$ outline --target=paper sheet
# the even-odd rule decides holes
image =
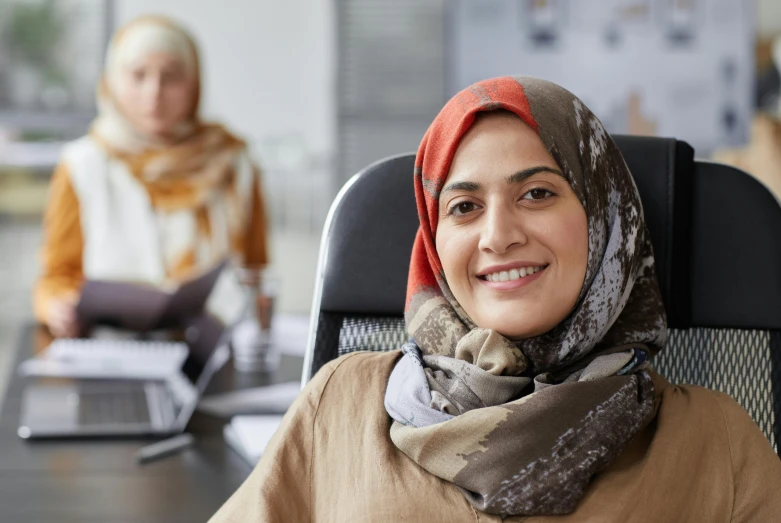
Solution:
[[[257,387],[208,396],[202,399],[198,406],[198,410],[213,415],[221,417],[228,417],[240,414],[261,413],[284,413],[299,394],[301,386],[299,380],[261,387]]]
[[[256,464],[265,450],[271,438],[281,424],[283,416],[279,415],[256,415],[252,416],[236,416],[232,418],[231,422],[226,428],[226,439],[233,448],[252,465]]]

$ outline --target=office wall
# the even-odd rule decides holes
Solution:
[[[300,133],[313,154],[331,158],[336,144],[334,129],[335,113],[333,89],[335,65],[334,0],[227,0],[220,2],[212,0],[114,0],[117,22],[121,23],[143,13],[152,12],[167,14],[180,20],[197,34],[206,63],[205,112],[227,122],[255,143],[278,136]],[[781,0],[757,0],[758,33],[765,35],[781,33]]]
[[[778,0],[757,0],[757,7],[758,31],[761,36],[768,36],[781,34],[781,2]]]

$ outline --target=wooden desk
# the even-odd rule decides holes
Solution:
[[[136,464],[134,453],[150,440],[23,441],[17,436],[22,394],[27,380],[14,374],[10,379],[0,415],[0,522],[47,522],[68,523],[205,522],[239,486],[251,471],[250,467],[224,443],[221,431],[225,421],[196,412],[186,429],[197,438],[194,446],[178,454],[143,465]],[[279,371],[273,376],[235,374],[230,363],[215,376],[206,394],[299,379],[303,359],[283,355]],[[16,350],[13,373],[20,361],[30,357],[47,340],[38,327],[30,326],[24,329]]]

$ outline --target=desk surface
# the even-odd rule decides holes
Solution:
[[[135,461],[135,452],[151,440],[22,441],[16,434],[25,379],[15,374],[10,379],[0,415],[0,521],[49,522],[67,523],[74,522],[128,523],[135,522],[205,522],[245,479],[251,469],[240,457],[227,447],[222,438],[223,420],[196,412],[186,429],[197,438],[194,446],[178,454],[142,465]],[[279,371],[273,376],[237,374],[229,363],[214,377],[206,394],[300,378],[301,358],[283,356]],[[47,342],[45,333],[36,326],[24,328],[17,348],[13,369]]]

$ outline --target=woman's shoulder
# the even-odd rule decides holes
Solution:
[[[214,150],[231,151],[234,158],[248,158],[251,156],[250,147],[244,138],[221,124],[214,122],[204,122],[200,124],[196,133],[196,141],[205,145],[207,149],[210,148]]]
[[[68,171],[71,175],[86,171],[93,172],[101,167],[105,165],[106,154],[94,137],[88,134],[67,143],[61,149],[59,165],[67,167]]]
[[[669,411],[673,410],[688,416],[704,417],[715,416],[722,417],[726,416],[733,417],[736,411],[746,414],[742,407],[730,396],[724,393],[700,386],[687,384],[679,385],[673,384],[655,373],[652,377],[661,401],[659,409]]]
[[[87,188],[94,184],[97,178],[105,173],[107,156],[104,150],[93,136],[89,134],[67,143],[62,148],[58,168],[66,174],[78,194],[83,197]]]
[[[729,395],[697,385],[681,384],[673,384],[657,374],[652,374],[652,376],[659,400],[659,416],[664,419],[665,417],[686,418],[693,420],[700,419],[709,419],[720,422],[726,431],[727,427],[724,422],[726,416],[732,417],[736,410],[743,411],[742,407]]]
[[[367,413],[377,409],[384,413],[384,395],[390,373],[401,354],[399,350],[387,352],[355,352],[336,358],[322,367],[302,391],[309,399],[309,404],[319,418],[349,419],[357,410]]]
[[[738,459],[738,454],[752,453],[756,450],[763,452],[771,448],[766,436],[747,412],[737,401],[727,394],[695,385],[673,385],[657,375],[653,380],[660,392],[659,397],[660,404],[657,419],[658,430],[668,434],[675,434],[680,438],[700,441],[704,438],[708,439],[710,444],[719,444],[731,454],[733,459]]]
[[[77,160],[84,157],[93,156],[104,155],[97,141],[94,137],[88,134],[67,143],[62,148],[61,157],[66,160]]]
[[[391,371],[401,354],[400,350],[382,352],[357,351],[339,357],[324,365],[312,379],[311,384],[322,393],[327,388],[329,392],[350,389],[357,383],[367,385],[376,383],[383,385],[382,393]]]
[[[694,385],[671,385],[662,379],[653,381],[661,385],[659,409],[651,452],[656,463],[668,465],[675,475],[682,471],[699,470],[698,481],[700,491],[718,495],[730,495],[732,521],[774,521],[781,508],[781,499],[777,494],[775,485],[781,483],[781,462],[764,434],[745,410],[729,395]],[[655,469],[659,478],[665,473],[659,469]]]

